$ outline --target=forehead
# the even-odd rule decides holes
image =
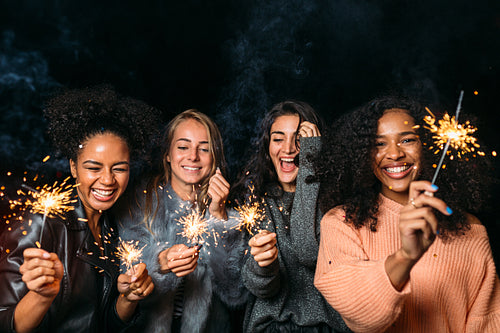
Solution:
[[[193,142],[208,141],[209,136],[207,130],[203,124],[198,121],[194,119],[188,119],[181,122],[176,128],[174,132],[174,141],[181,139],[185,139]]]
[[[283,132],[294,132],[296,131],[299,124],[299,116],[294,114],[290,114],[292,115],[282,115],[276,118],[273,123],[271,127],[271,133],[276,131]]]
[[[78,156],[82,157],[82,156],[86,159],[91,158],[95,159],[115,157],[119,159],[128,159],[129,151],[128,145],[124,139],[114,134],[110,133],[106,133],[102,134],[98,134],[91,137],[83,144],[81,149],[78,150]]]
[[[394,133],[398,133],[412,131],[414,132],[415,121],[408,111],[403,109],[389,109],[384,111],[384,113],[378,121],[378,128],[377,135],[384,135]]]

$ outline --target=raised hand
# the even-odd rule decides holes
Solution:
[[[230,185],[227,181],[222,175],[218,167],[216,173],[211,177],[209,181],[209,185],[207,194],[211,198],[211,202],[209,208],[209,212],[214,216],[220,219],[226,219],[227,217],[225,206],[226,200],[229,193]]]
[[[264,267],[269,265],[276,260],[278,254],[278,250],[276,246],[276,233],[272,233],[267,230],[262,230],[257,234],[250,239],[248,243],[251,248],[251,253],[259,266]]]
[[[189,247],[183,244],[177,244],[161,252],[158,256],[160,267],[161,273],[167,273],[171,272],[175,273],[178,277],[182,277],[191,273],[196,269],[199,256],[199,252],[201,248],[201,245]]]
[[[303,121],[300,125],[298,133],[299,138],[300,137],[312,137],[321,136],[320,132],[318,128],[315,124],[312,123],[307,121]]]
[[[433,212],[434,208],[449,216],[452,212],[445,202],[431,195],[438,189],[427,181],[415,181],[410,184],[409,193],[409,203],[401,210],[400,217],[399,228],[401,237],[402,247],[402,254],[411,260],[418,261],[431,245],[435,238],[438,228],[438,222],[436,217]]]

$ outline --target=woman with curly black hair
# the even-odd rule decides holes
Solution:
[[[319,243],[319,222],[322,215],[317,206],[318,183],[305,183],[305,178],[312,174],[312,158],[318,154],[321,142],[320,132],[321,126],[320,119],[312,107],[306,103],[298,101],[285,101],[275,105],[267,112],[262,120],[258,139],[254,145],[254,153],[242,173],[238,182],[234,185],[231,200],[235,204],[243,204],[249,196],[255,196],[254,200],[264,201],[265,219],[262,224],[264,229],[248,241],[251,255],[247,258],[241,273],[243,282],[252,295],[247,305],[244,323],[244,331],[249,332],[325,332],[348,330],[339,315],[327,304],[313,285],[314,271]]]
[[[322,208],[329,211],[321,221],[321,241],[315,279],[315,284],[326,299],[341,315],[352,330],[358,332],[435,332],[439,331],[460,332],[498,332],[500,328],[500,283],[496,272],[486,231],[477,218],[470,214],[480,212],[485,203],[488,166],[486,157],[468,161],[464,158],[448,160],[435,185],[429,182],[435,170],[433,166],[439,156],[429,149],[432,143],[431,133],[424,128],[425,109],[413,100],[396,97],[382,97],[340,118],[334,127],[322,153],[316,177],[322,180],[321,198]]]
[[[144,263],[139,265],[121,275],[117,256],[118,234],[113,217],[107,212],[125,191],[129,178],[131,160],[139,157],[152,137],[158,116],[158,112],[142,102],[119,96],[110,86],[98,86],[91,88],[68,90],[47,102],[45,113],[48,123],[48,132],[56,148],[69,159],[71,173],[75,180],[76,199],[71,209],[61,217],[47,217],[45,224],[40,214],[28,216],[13,225],[11,231],[2,233],[0,243],[3,249],[0,262],[0,332],[114,332],[129,327],[133,322],[138,302],[151,293],[154,287]],[[41,238],[41,246],[35,246]]]

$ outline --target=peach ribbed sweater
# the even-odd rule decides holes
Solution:
[[[470,230],[465,235],[446,242],[438,238],[412,270],[409,281],[400,293],[394,289],[385,271],[384,264],[386,258],[400,248],[398,224],[401,205],[381,195],[377,232],[370,232],[368,228],[356,229],[344,222],[343,210],[338,207],[328,212],[321,221],[321,240],[315,279],[315,285],[325,298],[342,316],[350,328],[356,332],[500,332],[500,284],[492,256],[486,229],[481,225],[472,225]]]

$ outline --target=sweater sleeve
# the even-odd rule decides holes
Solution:
[[[242,274],[243,283],[248,290],[254,295],[259,298],[269,298],[274,296],[279,292],[280,288],[279,259],[277,259],[272,263],[265,267],[260,267],[253,257],[254,256],[249,256],[243,267]]]
[[[485,234],[480,240],[476,248],[470,250],[477,252],[475,258],[485,258],[483,276],[480,280],[479,290],[468,315],[466,332],[500,332],[500,282],[496,270],[487,234]]]
[[[355,332],[373,332],[382,331],[391,325],[401,313],[404,297],[411,291],[409,282],[400,293],[392,285],[385,271],[385,260],[370,260],[363,248],[363,244],[357,231],[346,223],[343,210],[337,207],[326,214],[321,222],[321,239],[314,284],[332,307],[341,314],[346,323]]]
[[[299,170],[297,178],[297,184],[290,221],[290,232],[292,244],[296,256],[300,263],[305,266],[314,269],[316,264],[317,255],[319,247],[319,240],[317,236],[319,229],[320,213],[317,207],[317,202],[319,191],[319,182],[310,183],[306,183],[306,178],[314,173],[312,157],[316,156],[321,148],[321,137],[305,137],[300,139],[301,146]]]

